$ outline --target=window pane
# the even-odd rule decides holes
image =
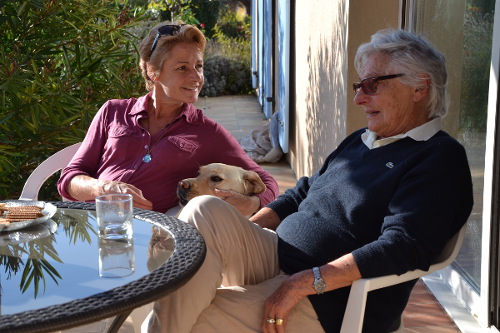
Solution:
[[[479,291],[480,283],[481,255],[482,215],[482,205],[484,177],[484,166],[487,110],[489,81],[493,27],[493,13],[495,0],[469,0],[467,4],[464,23],[464,39],[461,94],[460,101],[460,124],[461,134],[458,138],[467,150],[473,178],[475,206],[468,222],[468,231],[464,244],[454,265],[471,284]]]
[[[449,113],[445,120],[445,130],[462,143],[466,148],[472,173],[474,193],[474,208],[468,223],[465,241],[453,266],[471,285],[478,293],[480,288],[482,221],[482,201],[483,195],[487,105],[488,97],[489,74],[491,58],[491,44],[493,21],[494,0],[414,0],[413,5],[412,29],[417,32],[421,32],[428,36],[436,47],[446,55],[449,78],[449,89],[451,101]]]

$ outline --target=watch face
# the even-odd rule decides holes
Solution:
[[[321,293],[325,290],[326,286],[324,282],[323,281],[319,281],[317,282],[316,282],[314,286],[318,294]]]
[[[315,278],[313,286],[317,293],[318,294],[319,294],[323,293],[326,287],[326,285],[322,278],[321,277],[320,271],[318,267],[314,267],[313,270],[314,276]]]

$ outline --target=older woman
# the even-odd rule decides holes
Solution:
[[[368,119],[368,128],[350,134],[327,159],[321,169],[312,176],[300,178],[296,185],[253,216],[250,223],[233,208],[217,198],[202,196],[186,206],[180,217],[198,228],[207,243],[208,250],[204,264],[191,280],[180,289],[157,303],[150,324],[151,331],[178,332],[339,332],[350,287],[356,279],[393,274],[401,274],[414,269],[426,270],[451,236],[455,234],[467,220],[472,208],[472,188],[470,171],[464,149],[458,142],[441,130],[441,118],[446,112],[446,73],[444,57],[422,37],[400,30],[376,32],[370,42],[359,47],[355,63],[362,81],[354,84],[355,100],[363,109]],[[415,280],[369,293],[363,332],[387,333],[398,324]]]
[[[99,195],[107,193],[130,193],[134,199],[134,206],[164,212],[177,204],[176,187],[180,180],[196,175],[199,166],[215,162],[222,162],[258,172],[268,189],[260,195],[246,197],[230,191],[220,191],[216,193],[233,205],[243,214],[253,213],[273,200],[278,193],[277,183],[271,176],[248,157],[233,136],[219,124],[203,115],[202,111],[190,104],[196,102],[204,81],[203,70],[203,54],[206,40],[200,30],[193,26],[182,24],[160,24],[152,29],[139,46],[141,70],[149,93],[143,97],[106,101],[93,120],[81,147],[69,165],[63,171],[58,184],[58,191],[64,198],[83,201],[92,200]]]

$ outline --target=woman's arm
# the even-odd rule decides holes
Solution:
[[[72,200],[83,201],[89,201],[94,200],[97,196],[108,193],[127,193],[133,196],[135,207],[146,209],[152,209],[152,202],[144,198],[142,191],[132,185],[122,182],[95,179],[103,154],[104,148],[108,140],[108,116],[110,103],[108,100],[100,109],[93,119],[82,144],[67,167],[63,169],[61,176],[58,182],[58,190],[62,197]]]
[[[316,290],[313,286],[314,282],[314,275],[312,269],[308,269],[291,275],[266,301],[264,307],[264,315],[262,321],[262,329],[265,333],[275,329],[275,325],[269,325],[266,321],[267,318],[280,318],[284,319],[284,328],[286,328],[288,315],[291,309],[305,296],[316,294]],[[325,292],[352,285],[353,282],[361,278],[361,274],[352,254],[347,254],[338,259],[319,267],[322,278],[326,284]]]

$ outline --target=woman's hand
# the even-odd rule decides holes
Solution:
[[[94,200],[97,196],[110,193],[122,193],[131,194],[133,198],[133,203],[134,207],[150,210],[153,208],[152,202],[146,199],[143,195],[141,190],[134,186],[123,182],[103,180],[99,180],[89,176],[83,175],[78,175],[73,177],[68,187],[69,194],[75,199],[81,201],[87,201]]]
[[[312,287],[314,278],[311,270],[306,270],[293,275],[282,284],[266,301],[264,305],[264,316],[262,322],[262,331],[265,333],[272,333],[276,332],[281,333],[285,332],[286,327],[288,320],[288,315],[291,309],[304,297],[315,292]],[[271,323],[267,322],[271,319]]]
[[[133,185],[121,182],[113,181],[100,181],[100,187],[101,185],[100,194],[114,193],[118,193],[131,194],[133,198],[133,206],[139,208],[150,210],[153,208],[152,202],[148,200],[143,196],[142,191]]]
[[[266,228],[272,230],[276,230],[279,225],[281,221],[280,218],[275,211],[274,212],[271,208],[265,207],[261,209],[249,219],[252,222],[262,227],[262,228]]]
[[[260,201],[259,197],[255,196],[246,196],[230,190],[223,190],[215,189],[214,194],[234,207],[244,216],[249,216],[256,212],[260,207]]]

